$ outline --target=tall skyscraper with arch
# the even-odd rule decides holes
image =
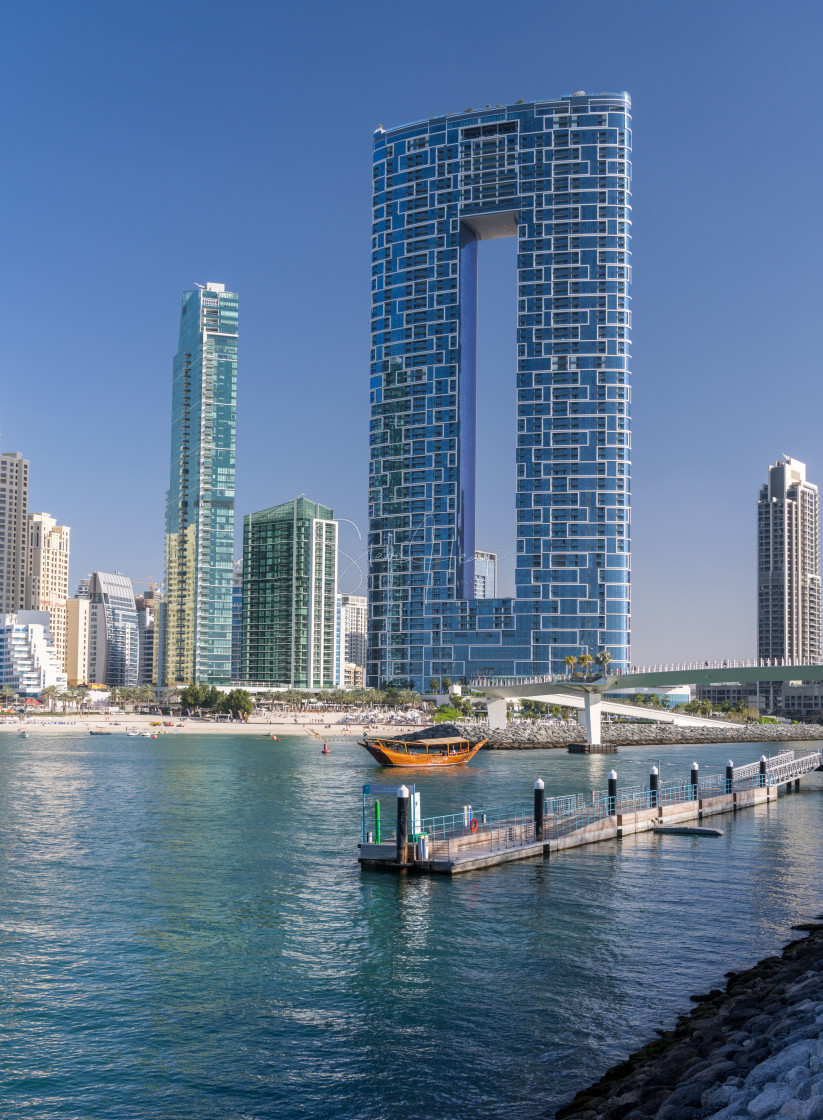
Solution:
[[[608,649],[616,667],[627,667],[630,655],[630,566],[631,106],[628,94],[578,94],[450,114],[375,133],[373,179],[369,581],[369,684],[405,677],[424,687],[430,676],[459,679],[492,674],[534,674],[561,670],[564,658]],[[474,589],[475,519],[477,277],[484,239],[518,238],[517,349],[511,360],[511,392],[517,396],[517,431],[512,433],[511,478],[517,517],[515,598],[476,598]]]

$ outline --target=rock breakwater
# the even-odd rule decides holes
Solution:
[[[599,1083],[579,1093],[572,1102],[555,1113],[556,1120],[746,1120],[770,1120],[823,1120],[823,925],[816,923],[795,927],[809,936],[786,946],[779,957],[767,957],[752,968],[730,976],[725,990],[693,997],[698,1006],[661,1037],[607,1072]]]
[[[823,727],[816,725],[794,724],[727,724],[719,722],[714,727],[684,727],[662,724],[613,723],[603,726],[602,743],[619,746],[682,744],[696,744],[819,741],[823,740]],[[404,739],[461,735],[473,743],[488,738],[486,749],[508,750],[544,749],[586,743],[586,737],[583,728],[523,722],[498,730],[490,730],[482,724],[470,723],[440,724],[412,734],[396,736]]]

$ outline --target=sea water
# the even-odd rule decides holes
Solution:
[[[315,739],[230,736],[93,737],[68,731],[62,736],[0,734],[0,983],[1,987],[0,1114],[22,1120],[76,1118],[421,1120],[551,1115],[554,1109],[689,1008],[689,995],[723,984],[724,972],[747,966],[786,943],[793,925],[823,910],[822,793],[818,774],[779,801],[711,819],[726,832],[720,839],[642,834],[451,878],[359,871],[362,783],[394,781],[360,747],[331,740],[329,757]],[[565,751],[481,752],[469,766],[415,778],[425,815],[531,801],[534,779],[543,778],[547,795],[605,789],[607,770],[616,767],[621,785],[644,785],[652,762],[661,766],[661,782],[686,777],[695,758],[704,773],[721,772],[730,753],[738,765],[755,760],[767,746],[624,747],[618,756],[569,755]]]

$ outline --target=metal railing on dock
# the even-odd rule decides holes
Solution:
[[[786,751],[766,761],[765,768],[758,762],[735,768],[732,779],[721,773],[699,776],[697,770],[693,771],[697,782],[685,779],[668,783],[655,789],[638,786],[618,788],[614,797],[603,791],[545,798],[542,835],[537,835],[533,805],[521,804],[478,810],[466,805],[461,812],[422,819],[421,831],[428,834],[432,860],[466,858],[558,839],[611,816],[622,816],[649,809],[659,809],[788,782],[821,767],[823,752],[811,752],[796,758],[793,751]]]

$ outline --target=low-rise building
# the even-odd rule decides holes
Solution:
[[[10,688],[19,695],[36,696],[45,689],[53,686],[63,692],[67,686],[67,677],[59,661],[53,639],[49,629],[49,616],[47,611],[19,611],[0,615],[0,686]]]

